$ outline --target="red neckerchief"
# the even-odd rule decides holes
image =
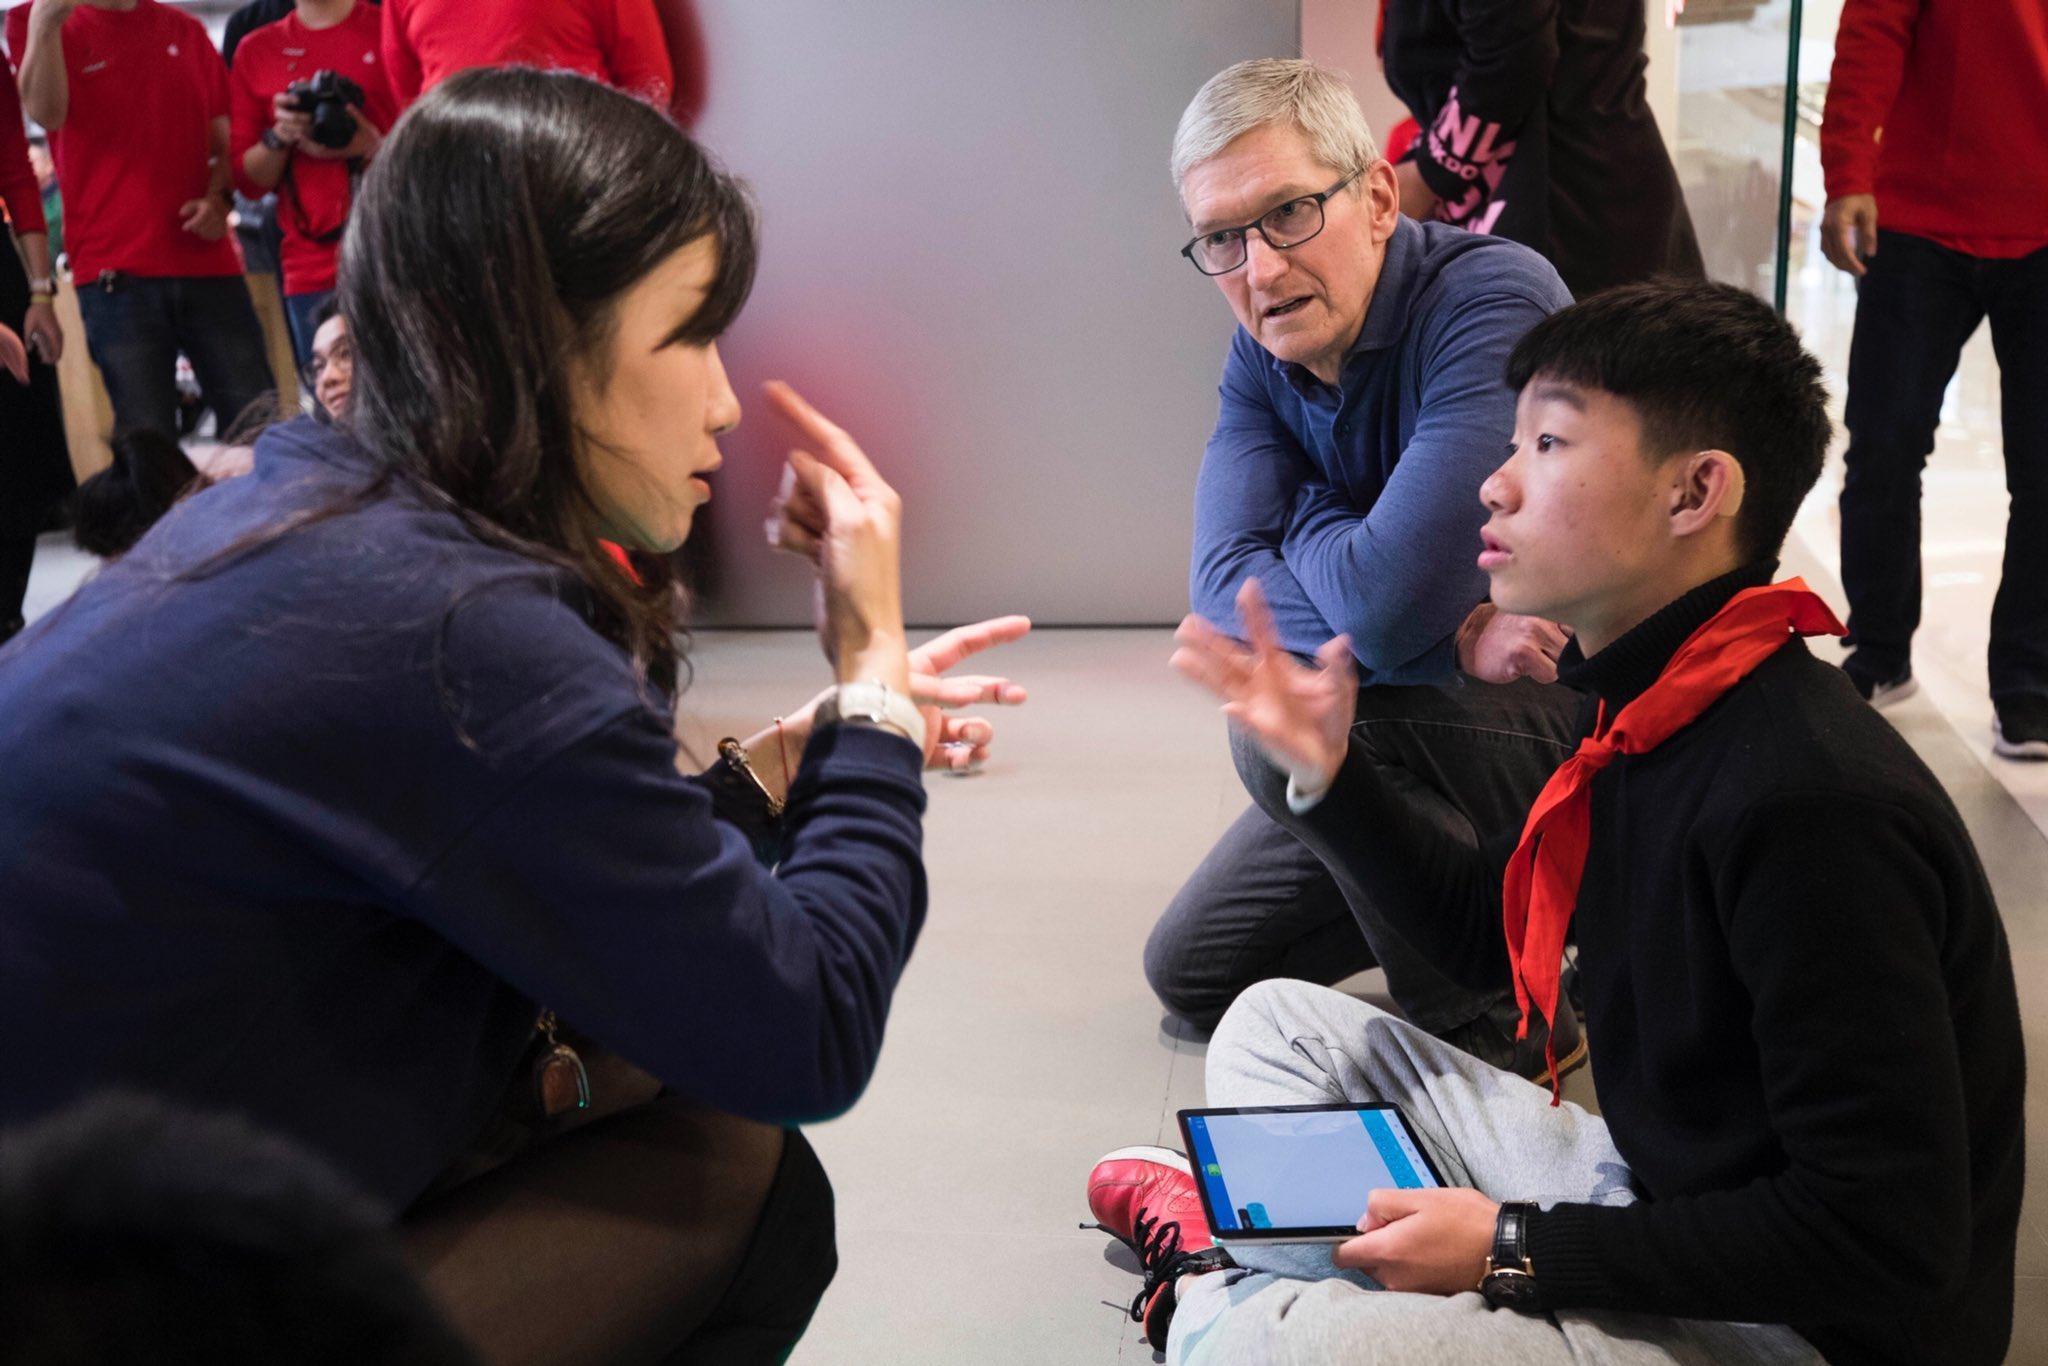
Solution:
[[[1680,646],[1652,685],[1608,721],[1603,702],[1593,732],[1555,772],[1535,801],[1504,877],[1504,924],[1511,972],[1521,1016],[1516,1038],[1527,1037],[1532,1003],[1548,1022],[1556,1018],[1561,960],[1568,924],[1575,908],[1590,839],[1591,784],[1595,775],[1618,755],[1647,753],[1696,719],[1721,696],[1796,635],[1844,634],[1846,630],[1824,602],[1796,578],[1739,592]],[[1545,1045],[1554,1105],[1561,1099],[1553,1040]]]

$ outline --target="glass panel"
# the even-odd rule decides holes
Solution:
[[[1781,233],[1791,185],[1782,173],[1786,149],[1786,80],[1789,58],[1801,26],[1801,0],[1680,0],[1684,10],[1676,16],[1677,119],[1675,161],[1709,275],[1775,300],[1781,296],[1785,258]],[[1795,137],[1794,164],[1803,155],[1818,164],[1813,136],[1820,109],[1815,102],[1805,137]],[[1820,77],[1824,82],[1828,55],[1820,53]],[[1795,211],[1790,233],[1799,232],[1801,214]]]

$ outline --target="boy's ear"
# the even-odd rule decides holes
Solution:
[[[1718,519],[1734,519],[1739,514],[1746,488],[1745,473],[1740,463],[1728,451],[1709,449],[1684,457],[1680,463],[1671,503],[1672,529],[1678,535],[1696,534]]]

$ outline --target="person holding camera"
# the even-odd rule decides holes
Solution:
[[[270,387],[270,370],[236,247],[230,236],[228,79],[226,69],[199,21],[158,0],[33,0],[8,12],[7,33],[26,114],[49,131],[68,228],[67,243],[89,350],[105,381],[120,432],[148,426],[177,437],[176,359],[187,355],[223,433]]]
[[[381,64],[379,11],[364,0],[297,0],[292,14],[248,34],[240,45],[231,76],[235,165],[239,187],[253,199],[275,189],[283,238],[280,256],[284,302],[298,364],[309,362],[317,314],[334,296],[338,256],[357,176],[377,150],[398,112]]]

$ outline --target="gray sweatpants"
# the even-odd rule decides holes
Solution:
[[[1271,980],[1244,990],[1214,1032],[1207,1056],[1207,1097],[1212,1107],[1380,1101],[1399,1105],[1448,1183],[1472,1186],[1497,1199],[1624,1204],[1634,1201],[1628,1168],[1610,1142],[1605,1122],[1576,1105],[1551,1106],[1549,1090],[1486,1065],[1367,1003],[1305,981]],[[1564,1310],[1539,1317],[1489,1309],[1476,1291],[1445,1297],[1388,1292],[1358,1273],[1335,1269],[1329,1247],[1308,1245],[1234,1251],[1242,1269],[1186,1280],[1166,1351],[1170,1366],[1255,1362],[1598,1363],[1692,1362],[1736,1366],[1820,1361],[1812,1346],[1784,1326],[1726,1324],[1620,1312]]]

